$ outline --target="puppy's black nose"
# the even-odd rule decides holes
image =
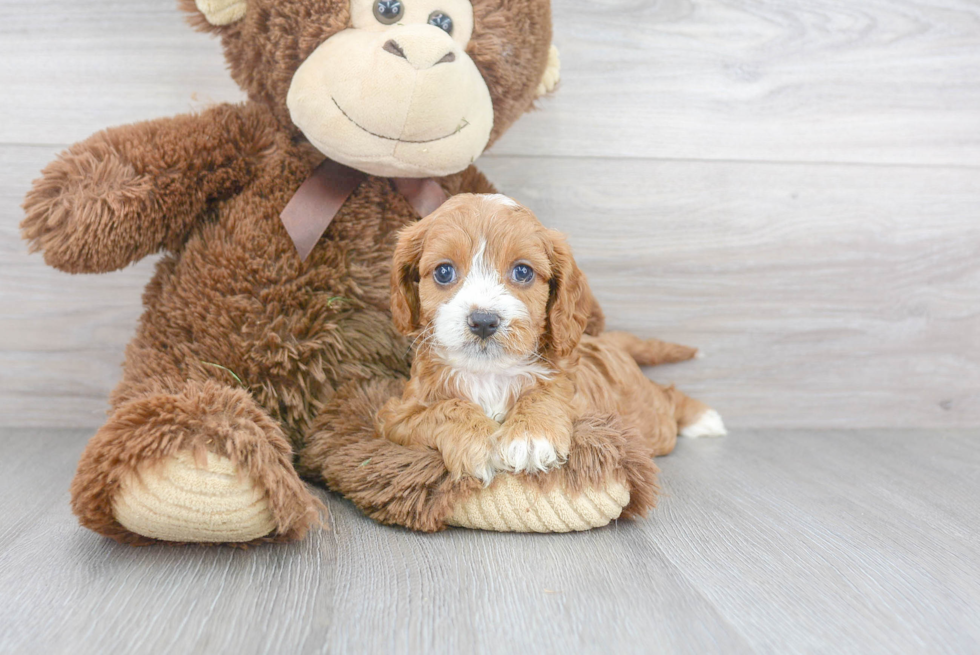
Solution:
[[[494,313],[482,311],[473,311],[466,320],[471,331],[482,339],[486,339],[493,335],[497,330],[500,324],[500,317]]]

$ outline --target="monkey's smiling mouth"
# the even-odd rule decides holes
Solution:
[[[394,138],[373,132],[364,127],[355,121],[339,104],[335,98],[331,97],[331,99],[339,111],[354,125],[363,131],[371,135],[381,139],[412,144],[425,144],[443,140],[452,137],[459,133],[470,124],[464,117],[459,126],[452,132],[446,135],[432,139],[422,140],[410,140]]]

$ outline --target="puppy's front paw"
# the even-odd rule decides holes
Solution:
[[[546,472],[562,464],[567,457],[567,452],[562,453],[549,439],[542,437],[534,437],[525,434],[524,436],[502,441],[498,445],[493,460],[494,467],[501,470],[530,473]]]
[[[688,438],[719,437],[727,435],[727,431],[720,415],[715,410],[709,409],[702,414],[695,422],[680,429],[680,436]]]
[[[489,486],[492,481],[495,474],[494,466],[488,461],[484,461],[471,467],[467,472],[470,475],[480,480],[485,486]]]
[[[444,446],[441,450],[444,461],[452,479],[459,480],[464,477],[469,476],[479,479],[485,486],[490,484],[496,472],[492,462],[492,455],[489,447],[490,441],[489,437],[480,442],[472,442],[465,446],[457,443],[450,447]]]

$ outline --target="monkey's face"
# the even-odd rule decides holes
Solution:
[[[300,132],[327,157],[362,171],[380,176],[419,177],[448,175],[463,170],[557,81],[557,53],[551,50],[550,0],[180,0],[185,9],[193,12],[198,26],[221,35],[231,73],[254,101],[268,105],[284,129],[297,136]]]
[[[487,84],[465,49],[473,31],[473,11],[469,0],[351,0],[351,26],[327,39],[299,66],[290,85],[287,102],[292,121],[319,150],[332,159],[374,175],[412,177],[450,174],[463,169],[485,150],[493,125],[493,106]]]

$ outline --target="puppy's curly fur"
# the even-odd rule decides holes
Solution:
[[[595,300],[562,235],[544,228],[530,211],[503,195],[458,195],[436,212],[401,232],[392,267],[392,311],[398,330],[417,339],[411,378],[401,398],[391,399],[377,416],[378,430],[393,443],[438,449],[455,481],[470,476],[489,484],[497,472],[542,473],[564,464],[569,455],[575,423],[592,416],[619,416],[622,429],[643,435],[653,456],[672,452],[679,430],[696,424],[712,410],[671,387],[662,387],[646,379],[638,365],[691,358],[695,350],[615,332],[590,337],[585,331]]]

